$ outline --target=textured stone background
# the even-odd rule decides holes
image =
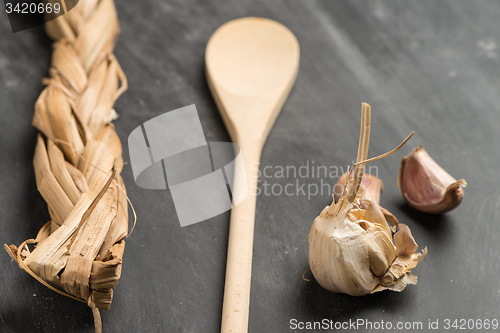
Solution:
[[[313,281],[304,282],[301,275],[308,267],[308,232],[314,218],[331,200],[327,193],[310,197],[260,194],[257,205],[249,332],[291,332],[289,321],[293,318],[303,321],[365,319],[372,321],[420,321],[452,319],[500,319],[499,251],[499,132],[500,58],[496,42],[500,44],[500,4],[496,1],[285,1],[205,1],[201,0],[151,1],[122,0],[117,5],[122,31],[114,51],[129,79],[129,89],[115,104],[120,117],[114,122],[124,146],[124,159],[128,162],[127,137],[134,128],[158,114],[195,103],[208,141],[230,140],[207,87],[204,72],[204,48],[214,29],[229,20],[247,15],[272,18],[291,28],[301,44],[301,61],[297,82],[269,137],[263,153],[261,168],[283,166],[347,166],[357,155],[361,101],[372,105],[372,132],[369,157],[394,149],[412,130],[417,133],[399,153],[374,163],[385,186],[381,203],[410,227],[419,246],[429,248],[429,255],[414,271],[420,282],[401,293],[385,292],[359,298],[329,293]],[[169,191],[144,190],[135,186],[130,166],[126,165],[122,174],[138,216],[137,227],[126,246],[122,275],[110,311],[101,313],[105,332],[219,332],[228,234],[229,212],[195,225],[180,228]],[[34,103],[42,89],[41,80],[48,72],[51,50],[50,41],[40,27],[12,34],[5,13],[0,5],[0,243],[17,244],[34,236],[49,217],[44,201],[37,192],[32,164],[36,130],[30,126]],[[86,306],[48,290],[25,273],[3,252],[0,256],[0,332],[94,332],[91,310]],[[405,204],[395,184],[400,159],[420,143],[451,175],[468,180],[463,205],[443,217],[419,214]],[[336,183],[336,178],[298,178],[300,184]],[[298,180],[263,176],[260,180],[283,186]]]

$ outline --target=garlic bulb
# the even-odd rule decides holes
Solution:
[[[398,186],[403,197],[408,204],[414,208],[427,213],[444,213],[450,211],[458,206],[462,201],[464,194],[463,189],[467,184],[464,179],[456,180],[432,159],[421,145],[412,151],[409,155],[405,156],[401,162],[398,178]]]
[[[370,128],[370,106],[363,102],[360,141],[358,150],[357,163],[353,178],[347,180],[345,193],[339,198],[338,202],[324,208],[320,215],[315,219],[308,237],[309,245],[309,262],[311,270],[317,282],[326,289],[335,292],[359,296],[387,289],[398,291],[403,290],[407,284],[415,284],[417,279],[410,271],[420,263],[427,253],[427,248],[420,254],[415,253],[417,246],[408,227],[401,224],[392,241],[392,233],[378,204],[371,199],[357,195],[362,179],[368,151]]]

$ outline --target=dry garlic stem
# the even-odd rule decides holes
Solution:
[[[400,230],[395,234],[393,243],[391,230],[378,204],[369,198],[357,196],[363,177],[365,162],[367,158],[370,130],[370,105],[363,103],[362,109],[360,141],[354,176],[347,181],[345,193],[340,197],[338,202],[326,207],[314,221],[308,238],[309,244],[309,264],[316,281],[326,289],[335,292],[359,296],[387,289],[398,291],[403,290],[407,284],[416,284],[416,277],[409,272],[414,267],[426,256],[426,248],[422,254],[415,254],[417,246],[408,227],[400,223]]]
[[[361,181],[360,188],[358,189],[357,196],[361,196],[369,198],[374,202],[378,204],[380,203],[380,195],[383,189],[383,182],[377,177],[370,174],[364,174],[364,175]],[[346,194],[347,190],[345,186],[349,179],[353,177],[354,173],[351,173],[351,177],[349,177],[349,172],[345,172],[338,180],[335,189],[342,187],[344,187],[344,191],[342,195]],[[337,190],[333,195],[337,203],[341,196]]]
[[[380,195],[383,189],[383,184],[382,180],[377,177],[370,174],[364,174],[362,179],[357,193],[357,197],[370,199],[373,202],[378,205],[385,218],[392,226],[391,230],[395,232],[399,224],[399,222],[395,216],[390,212],[386,209],[380,206]],[[344,195],[347,190],[345,186],[349,179],[348,172],[340,177],[336,184],[335,189],[344,188]],[[341,196],[335,190],[334,196],[335,202],[338,202]],[[360,208],[366,209],[365,200],[359,201]],[[351,172],[351,177],[353,175]]]
[[[403,197],[410,206],[423,212],[436,214],[448,212],[457,207],[462,201],[464,194],[463,189],[467,184],[464,179],[456,180],[432,159],[421,145],[413,150],[409,155],[405,156],[401,162],[398,178],[398,186]]]

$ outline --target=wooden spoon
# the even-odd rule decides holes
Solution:
[[[243,157],[247,184],[241,184],[242,178],[235,172],[234,193],[247,185],[248,193],[242,202],[233,207],[231,216],[221,332],[239,333],[248,331],[248,326],[252,257],[258,168],[262,149],[268,135],[295,81],[299,65],[299,45],[293,33],[281,24],[269,19],[251,17],[233,20],[223,25],[216,30],[208,42],[206,50],[206,74],[209,87],[233,142],[239,146]]]

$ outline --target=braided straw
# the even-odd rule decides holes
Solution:
[[[71,11],[45,24],[48,35],[54,39],[50,78],[44,80],[46,86],[36,102],[33,124],[39,131],[34,160],[37,187],[47,203],[51,219],[40,231],[35,239],[26,240],[18,249],[14,244],[5,249],[24,270],[51,289],[70,297],[87,303],[93,310],[97,331],[101,331],[99,309],[109,310],[113,294],[112,289],[118,282],[121,273],[122,259],[128,228],[128,215],[127,198],[120,173],[123,165],[121,144],[111,122],[117,115],[113,108],[114,101],[128,88],[126,78],[112,52],[119,28],[116,10],[113,0],[82,0]],[[27,247],[29,243],[38,243],[33,252]]]

